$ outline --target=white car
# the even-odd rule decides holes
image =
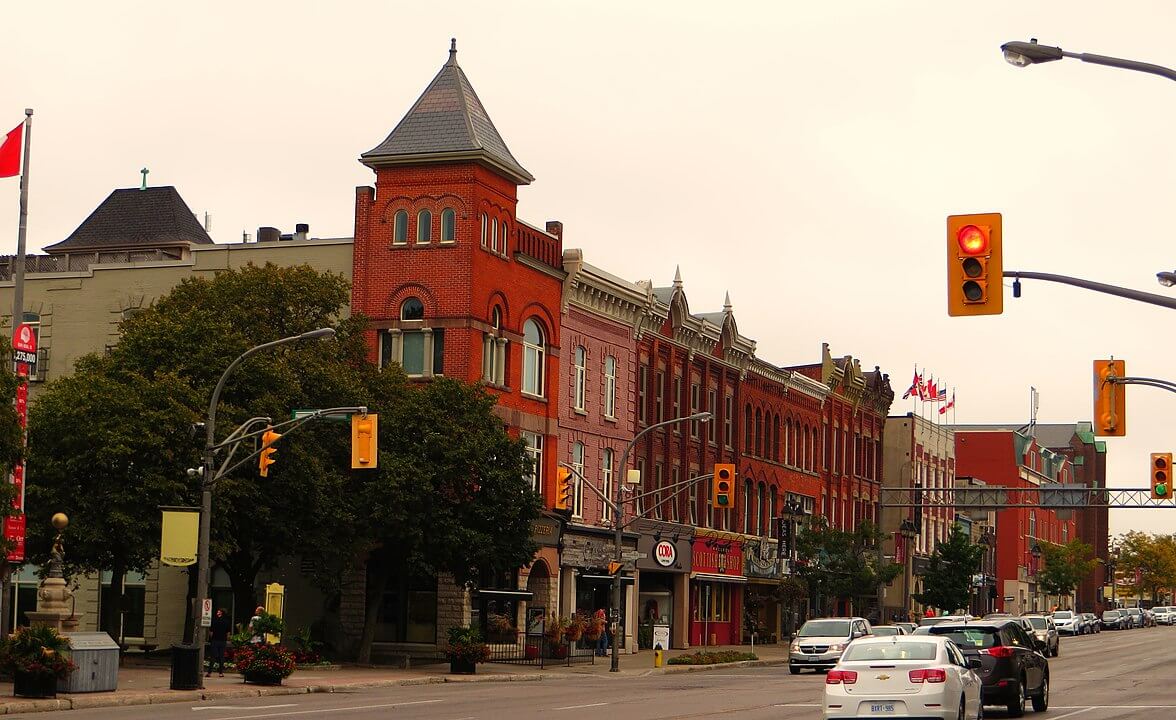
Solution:
[[[878,638],[866,637],[855,640],[846,649],[837,665],[826,674],[823,719],[830,720],[849,718],[898,716],[907,717],[977,720],[981,717],[980,695],[981,681],[974,670],[982,665],[979,658],[967,659],[950,639],[941,636],[912,635]]]
[[[1168,606],[1162,606],[1160,607],[1155,607],[1153,610],[1157,624],[1172,625],[1174,620],[1176,617],[1176,608]]]
[[[1079,633],[1081,628],[1078,616],[1070,610],[1060,610],[1052,613],[1053,620],[1058,633],[1075,635]]]

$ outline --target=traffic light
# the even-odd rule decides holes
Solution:
[[[735,464],[714,464],[712,481],[713,485],[713,507],[718,508],[732,508],[734,503]]]
[[[1110,382],[1110,378],[1121,378],[1125,376],[1125,360],[1094,360],[1094,435],[1099,436],[1122,436],[1126,435],[1125,420],[1125,386]]]
[[[947,217],[947,252],[948,312],[950,316],[994,315],[1003,313],[1002,262],[1002,216],[998,213],[954,215]]]
[[[1151,453],[1151,497],[1155,500],[1172,500],[1171,470],[1173,453]]]
[[[572,473],[570,469],[561,466],[557,468],[556,489],[554,505],[554,509],[559,510],[569,510],[569,502],[572,492]]]
[[[261,436],[262,444],[262,448],[259,458],[259,475],[262,477],[268,477],[269,467],[275,463],[274,455],[276,455],[276,449],[272,446],[283,436],[269,428]]]
[[[352,469],[371,469],[377,467],[378,453],[378,415],[373,414],[351,416],[352,429]]]

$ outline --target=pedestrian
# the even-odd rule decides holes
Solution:
[[[220,677],[224,677],[224,668],[227,643],[232,626],[231,621],[224,608],[218,608],[214,617],[211,622],[210,633],[210,639],[211,659],[208,666],[206,677],[210,677],[215,666],[218,671]]]
[[[264,642],[264,638],[262,634],[256,630],[256,626],[261,617],[265,612],[264,606],[257,606],[254,614],[251,618],[249,624],[249,629],[252,634],[250,641],[253,644],[260,644]]]
[[[601,656],[607,656],[610,645],[609,629],[607,621],[597,641],[596,655]]]

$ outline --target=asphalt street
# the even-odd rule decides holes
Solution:
[[[824,676],[807,672],[791,677],[784,666],[690,673],[616,677],[605,674],[571,672],[557,679],[530,682],[464,683],[356,690],[346,693],[259,697],[236,701],[140,706],[67,711],[66,719],[142,720],[164,718],[203,720],[299,719],[321,717],[343,720],[354,718],[388,717],[404,720],[472,720],[495,719],[524,720],[658,720],[729,717],[782,720],[819,718]],[[1062,639],[1061,656],[1051,660],[1052,689],[1051,708],[1045,713],[1026,712],[1026,717],[1095,719],[1112,718],[1176,718],[1176,688],[1169,671],[1176,661],[1176,628],[1160,627]],[[987,718],[1005,717],[1005,713],[989,708]],[[46,717],[40,713],[15,717]]]

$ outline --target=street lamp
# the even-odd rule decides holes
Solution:
[[[1171,80],[1176,80],[1176,70],[1149,63],[1094,54],[1066,52],[1059,47],[1039,45],[1036,38],[1031,38],[1030,42],[1015,41],[1006,43],[1001,46],[1005,59],[1009,64],[1020,67],[1058,60],[1064,58],[1074,58],[1089,63],[1137,71],[1161,76]]]
[[[700,412],[690,416],[671,419],[648,426],[634,436],[624,449],[621,456],[619,466],[620,477],[613,484],[614,495],[613,502],[614,508],[615,544],[614,561],[618,564],[622,562],[622,533],[623,523],[621,499],[622,487],[625,483],[627,474],[627,461],[629,454],[640,438],[653,430],[670,425],[689,421],[708,422],[714,418],[710,412]],[[610,672],[619,672],[619,641],[617,636],[621,621],[621,576],[619,567],[613,575],[613,608],[616,615],[616,623],[613,628],[612,639],[612,648]]]
[[[211,521],[212,489],[216,480],[215,457],[216,448],[215,435],[216,412],[219,398],[230,375],[248,356],[260,351],[295,342],[312,339],[327,339],[335,336],[335,330],[328,326],[255,346],[242,353],[226,368],[215,387],[210,400],[206,425],[206,442],[201,476],[202,504],[200,518],[198,556],[198,574],[192,638],[198,649],[197,663],[199,687],[203,687],[203,674],[206,631],[196,613],[201,612],[207,595],[210,572],[209,554]]]
[[[984,556],[982,562],[981,570],[983,578],[983,590],[984,594],[983,605],[986,613],[990,611],[992,603],[992,593],[989,588],[989,578],[992,574],[991,572],[992,556],[995,546],[995,537],[991,528],[986,527],[978,540],[979,544],[984,547]]]
[[[1042,554],[1042,551],[1038,543],[1035,540],[1031,547],[1030,552],[1033,559],[1033,568],[1034,583],[1033,602],[1034,610],[1037,611],[1037,605],[1039,590],[1037,583],[1037,577],[1039,566],[1039,560]]]
[[[1163,271],[1156,273],[1158,282],[1163,286],[1170,287],[1176,285],[1176,272]]]
[[[918,534],[917,528],[911,519],[907,518],[902,520],[899,527],[899,535],[902,537],[904,545],[903,572],[903,605],[902,609],[903,621],[906,621],[909,617],[909,581],[908,566],[910,562],[910,543]]]

